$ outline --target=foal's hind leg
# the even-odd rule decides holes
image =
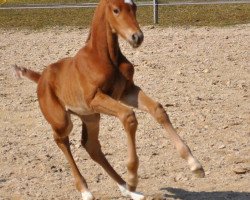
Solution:
[[[88,190],[87,184],[85,180],[81,174],[77,166],[71,153],[69,142],[69,137],[68,137],[72,129],[72,123],[69,115],[57,100],[51,91],[47,90],[42,94],[44,95],[40,95],[39,101],[41,109],[45,117],[50,124],[52,126],[54,139],[59,148],[61,149],[69,163],[72,173],[75,179],[75,184],[78,191],[82,193],[83,200],[93,200],[94,198],[93,196]]]
[[[75,178],[75,182],[77,190],[81,192],[83,200],[93,200],[94,198],[93,196],[88,190],[87,184],[85,180],[78,169],[73,157],[71,153],[69,142],[69,138],[68,136],[64,137],[61,137],[61,132],[62,131],[58,132],[54,130],[54,139],[58,146],[63,152],[70,165],[72,173]],[[64,132],[63,134],[67,133],[68,132]]]
[[[127,93],[127,94],[122,97],[121,101],[126,104],[140,109],[149,112],[156,120],[159,123],[163,126],[169,135],[175,146],[181,157],[187,161],[190,168],[192,172],[193,172],[199,177],[204,177],[205,174],[203,169],[201,165],[197,159],[193,156],[189,148],[183,141],[177,133],[173,127],[166,112],[160,104],[154,101],[145,94],[139,87],[135,86]]]

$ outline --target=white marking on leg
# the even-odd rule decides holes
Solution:
[[[203,167],[201,165],[199,162],[196,158],[192,157],[189,157],[188,160],[188,164],[190,168],[191,171],[194,171]]]
[[[204,170],[202,166],[196,158],[191,157],[189,158],[188,159],[188,164],[190,168],[190,169],[196,176],[201,178],[205,176],[205,174]]]
[[[119,185],[118,183],[118,186],[123,196],[128,197],[129,197],[134,200],[144,200],[145,198],[145,197],[142,193],[136,192],[132,192],[128,190],[127,191],[126,185]]]
[[[124,2],[128,4],[133,5],[133,0],[124,0]]]
[[[86,191],[81,193],[82,195],[82,199],[85,200],[94,200],[94,196],[90,193],[92,192]]]
[[[126,185],[119,185],[118,183],[118,186],[123,196],[127,197],[129,195],[129,191],[126,189]]]

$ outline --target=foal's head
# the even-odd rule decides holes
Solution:
[[[133,0],[105,0],[107,1],[106,14],[108,22],[113,32],[116,33],[121,36],[131,44],[131,46],[135,48],[140,46],[143,40],[143,34],[139,27],[138,23],[136,19],[136,10],[137,8]]]

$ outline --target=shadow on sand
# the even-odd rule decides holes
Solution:
[[[220,191],[208,192],[202,191],[200,192],[188,191],[181,189],[168,187],[166,188],[161,188],[161,189],[164,193],[163,199],[167,199],[172,198],[172,199],[189,200],[250,200],[250,194],[249,192],[245,192],[225,191]]]

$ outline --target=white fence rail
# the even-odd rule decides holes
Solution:
[[[153,1],[137,2],[136,1],[137,6],[153,6],[153,11],[154,23],[157,24],[158,22],[159,16],[158,7],[161,6],[171,6],[192,5],[206,5],[225,4],[246,4],[250,3],[250,0],[236,0],[206,1],[203,2],[201,1],[194,2],[196,1],[184,2],[173,2],[159,3],[158,0],[151,0]],[[56,9],[77,8],[92,8],[96,7],[98,3],[87,3],[63,4],[57,3],[59,4],[53,3],[55,4],[33,4],[13,5],[3,5],[5,4],[0,5],[0,10],[15,10],[34,9]]]

